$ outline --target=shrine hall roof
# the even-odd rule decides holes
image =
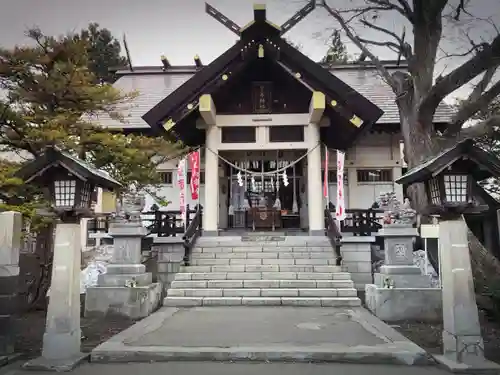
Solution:
[[[120,129],[148,129],[149,125],[142,119],[143,115],[169,95],[194,75],[197,71],[195,66],[173,66],[164,72],[161,66],[148,66],[146,67],[134,67],[133,71],[126,70],[116,72],[121,76],[113,86],[125,92],[137,91],[138,95],[122,112],[125,118],[123,123],[103,115],[98,118],[99,123],[106,127]],[[334,66],[329,69],[332,74],[364,96],[384,112],[382,116],[376,123],[380,124],[399,124],[399,114],[394,94],[388,84],[384,82],[373,65],[366,63],[352,64]],[[434,117],[434,123],[449,123],[454,113],[453,108],[443,102],[438,108]],[[385,62],[386,68],[391,72],[408,70],[404,64],[398,66],[393,62]]]

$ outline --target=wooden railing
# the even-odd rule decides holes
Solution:
[[[197,238],[201,235],[202,225],[202,213],[203,209],[201,205],[197,205],[197,209],[195,214],[188,227],[187,228],[185,233],[183,237],[184,242],[183,247],[184,245],[184,255],[183,260],[185,266],[189,266],[190,262],[191,249],[195,243]]]
[[[183,235],[196,215],[197,210],[191,210],[188,204],[187,209],[187,217],[186,228],[183,224],[180,210],[143,212],[141,216],[141,220],[148,229],[148,235],[155,235],[158,237],[174,237],[178,235]],[[89,233],[106,233],[108,232],[111,220],[111,215],[103,215],[88,221],[88,229]]]
[[[373,209],[346,209],[346,219],[342,221],[340,231],[343,233],[351,233],[355,236],[370,236],[375,234],[382,226],[383,210]]]
[[[337,223],[332,214],[327,207],[324,211],[326,225],[325,226],[326,230],[326,234],[329,239],[331,245],[334,249],[336,254],[336,265],[341,267],[342,263],[342,257],[340,249],[342,236],[338,228]]]

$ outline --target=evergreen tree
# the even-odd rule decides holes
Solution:
[[[30,30],[27,35],[36,43],[28,47],[17,46],[12,49],[0,49],[0,88],[6,93],[0,100],[0,151],[23,156],[18,161],[4,156],[0,161],[0,210],[16,210],[32,216],[40,201],[36,190],[13,177],[13,173],[27,160],[38,157],[48,145],[54,145],[75,155],[108,172],[126,187],[133,185],[140,187],[160,182],[156,167],[167,159],[184,152],[182,145],[170,143],[163,139],[112,132],[99,126],[99,116],[108,116],[119,120],[123,117],[119,114],[138,93],[122,93],[109,84],[95,84],[95,76],[89,69],[88,41],[71,35],[59,38],[45,36],[40,30]]]
[[[348,56],[346,47],[342,41],[341,36],[339,30],[334,30],[330,38],[329,46],[325,56],[321,59],[320,63],[327,65],[332,65],[338,63],[346,63],[348,60]]]
[[[95,76],[97,83],[101,82],[112,83],[116,80],[115,74],[109,70],[113,68],[124,67],[128,64],[126,57],[121,56],[121,47],[119,41],[111,34],[110,30],[104,28],[100,28],[99,24],[95,23],[90,23],[87,29],[83,29],[79,35],[74,36],[78,40],[83,40],[87,42],[88,65],[90,70]]]

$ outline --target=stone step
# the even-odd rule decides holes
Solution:
[[[190,261],[190,265],[195,266],[206,266],[251,265],[299,265],[306,266],[325,265],[323,266],[331,265],[336,266],[336,259],[331,258],[317,259],[296,259],[290,258],[288,259],[193,259]]]
[[[251,264],[247,265],[234,265],[212,266],[181,266],[180,272],[191,273],[216,273],[239,272],[310,272],[335,273],[342,272],[342,267],[329,265],[327,266],[322,265],[318,266],[310,265],[307,266],[303,265],[254,265]]]
[[[197,246],[192,249],[192,254],[203,253],[238,253],[245,252],[243,253],[262,252],[280,253],[301,252],[325,252],[330,253],[334,251],[331,245],[319,247],[315,246],[308,247],[304,246],[299,246],[295,247],[285,246],[239,246],[229,245],[227,246],[205,247],[201,247]]]
[[[204,252],[192,253],[191,259],[242,259],[291,259],[289,258],[298,259],[328,259],[335,258],[336,255],[333,249],[329,249],[329,251],[310,251],[290,252],[292,251],[284,252],[273,252],[269,251],[265,252],[214,252]]]
[[[300,289],[298,288],[310,289],[314,288],[329,289],[350,289],[354,288],[354,284],[352,280],[295,280],[277,279],[271,280],[267,279],[255,280],[241,280],[205,279],[179,280],[176,278],[171,284],[171,289],[240,289],[244,288],[255,289],[288,288]]]
[[[351,280],[350,274],[345,272],[329,273],[331,272],[219,272],[215,273],[211,272],[205,273],[179,273],[175,275],[175,281],[186,280]]]
[[[248,288],[236,289],[199,289],[169,289],[167,295],[169,297],[357,297],[357,290],[353,288],[334,289],[332,288],[325,289],[315,288],[281,288],[259,289]]]
[[[312,306],[317,307],[321,306],[330,307],[360,306],[361,302],[359,298],[355,297],[272,297],[167,297],[164,300],[164,306],[188,307],[189,306],[212,306],[235,305],[268,306]]]

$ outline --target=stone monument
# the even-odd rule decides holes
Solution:
[[[147,234],[147,229],[143,226],[140,215],[145,204],[144,195],[133,192],[124,196],[119,207],[119,211],[109,229],[109,234],[113,237],[114,247],[112,258],[106,269],[106,273],[99,275],[97,285],[86,289],[85,316],[105,315],[114,314],[126,316],[132,318],[143,318],[152,313],[159,306],[161,295],[161,283],[152,283],[152,274],[147,272],[145,265],[141,264],[142,256],[141,241]]]
[[[377,235],[384,238],[384,264],[380,267],[379,272],[374,274],[374,284],[366,284],[365,289],[367,306],[375,315],[384,320],[391,321],[407,319],[437,320],[441,314],[440,290],[432,287],[431,278],[427,275],[422,274],[420,267],[414,264],[413,257],[413,239],[418,236],[418,231],[413,226],[416,216],[416,211],[411,208],[408,199],[402,206],[393,193],[384,193],[379,200],[379,207],[385,210],[384,223]]]
[[[22,225],[22,215],[18,212],[2,212],[0,215],[0,366],[12,357],[13,359],[15,332],[13,328],[12,316],[17,312],[17,300],[19,269],[19,253],[21,245]]]

